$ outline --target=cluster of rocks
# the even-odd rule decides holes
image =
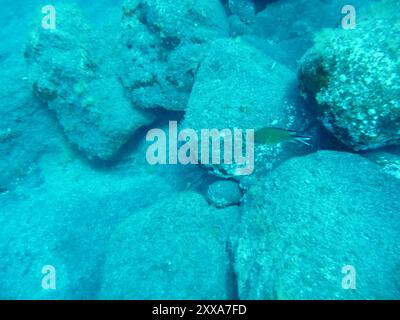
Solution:
[[[1,298],[67,299],[365,299],[398,298],[400,285],[398,274],[399,258],[400,202],[396,197],[400,182],[386,172],[398,177],[398,152],[369,151],[359,155],[346,152],[316,151],[318,130],[309,133],[314,138],[312,147],[294,144],[257,145],[255,151],[255,173],[250,177],[238,179],[236,165],[212,164],[205,169],[220,177],[209,180],[196,170],[160,169],[149,166],[144,159],[143,145],[117,165],[98,168],[74,159],[60,165],[48,164],[42,169],[43,183],[38,187],[23,186],[15,193],[5,192],[13,179],[29,172],[42,154],[67,141],[89,159],[114,160],[140,129],[166,114],[160,110],[184,112],[181,128],[254,129],[270,127],[299,131],[309,128],[316,116],[345,145],[356,151],[399,143],[399,40],[395,36],[399,29],[399,2],[386,0],[361,14],[356,30],[326,30],[317,37],[315,44],[301,61],[299,75],[294,72],[298,59],[311,44],[315,29],[335,26],[342,1],[317,1],[327,14],[319,15],[320,6],[309,1],[191,0],[124,0],[121,27],[116,41],[106,44],[98,31],[91,29],[79,9],[67,4],[58,7],[58,26],[56,30],[35,29],[25,52],[26,63],[11,71],[1,67],[0,73],[13,83],[0,92],[0,151],[8,156],[0,158],[0,218],[1,229],[0,242]],[[39,286],[42,274],[36,271],[46,264],[56,265],[58,274],[57,292],[44,291]],[[357,290],[344,290],[341,285],[345,265],[353,266],[357,273]],[[169,181],[187,174],[194,177],[187,185]],[[314,100],[316,110],[300,96],[299,83],[305,95]],[[0,53],[0,66],[14,63]],[[206,190],[194,190],[199,180],[206,183]],[[59,124],[60,131],[52,127],[53,119]]]
[[[196,130],[203,128],[248,128],[257,129],[268,126],[274,126],[286,129],[301,130],[307,128],[311,118],[298,94],[296,75],[289,69],[239,38],[235,39],[229,38],[229,28],[226,11],[219,1],[199,1],[187,0],[178,2],[145,0],[139,1],[126,0],[123,5],[123,15],[119,41],[108,46],[98,40],[99,34],[92,30],[76,7],[64,5],[58,8],[58,27],[54,30],[45,30],[38,26],[25,53],[30,69],[33,93],[54,112],[68,140],[90,159],[112,160],[138,129],[152,122],[159,109],[186,111],[183,125]],[[269,146],[260,146],[256,151],[256,167],[262,175],[291,156],[313,150],[298,146]],[[237,166],[217,166],[209,166],[212,172],[224,177],[236,176]],[[239,1],[229,1],[230,14],[243,12],[255,6]],[[105,47],[101,54],[96,44]]]
[[[123,5],[122,25],[118,42],[106,46],[96,39],[100,35],[90,28],[78,8],[68,5],[60,6],[58,10],[58,29],[50,31],[37,27],[24,54],[29,65],[33,93],[54,112],[68,140],[90,159],[110,160],[118,157],[118,152],[138,129],[151,123],[158,109],[185,110],[184,128],[258,128],[271,126],[300,131],[306,129],[313,118],[298,95],[296,74],[278,58],[265,54],[265,48],[258,46],[246,37],[229,38],[230,30],[228,20],[235,16],[251,27],[249,33],[276,43],[286,40],[280,32],[293,28],[293,38],[310,39],[311,30],[331,25],[334,17],[311,22],[315,6],[305,5],[302,23],[274,29],[274,33],[267,33],[279,20],[281,10],[297,16],[299,6],[288,1],[282,4],[278,1],[270,3],[265,10],[257,13],[255,1],[231,0],[223,4],[216,0],[206,2],[187,0],[181,2],[142,0],[126,0]],[[304,56],[298,76],[304,92],[316,98],[318,107],[317,112],[325,125],[341,141],[355,150],[374,148],[398,142],[396,117],[398,62],[395,58],[397,41],[392,35],[397,24],[387,32],[386,23],[395,22],[396,16],[388,16],[371,9],[371,14],[379,23],[373,19],[359,18],[357,31],[337,30],[324,31],[316,40],[316,45]],[[257,146],[255,167],[261,176],[291,156],[304,154],[316,150],[294,145]],[[236,166],[209,166],[212,172],[225,177],[235,176]],[[327,12],[336,12],[340,4],[327,1]],[[370,36],[376,38],[373,46],[364,45],[370,40]],[[385,1],[384,6],[397,6],[394,1]],[[388,47],[387,53],[379,51],[381,47]],[[99,50],[95,44],[101,44],[104,50]],[[354,53],[350,56],[345,53],[350,50]]]

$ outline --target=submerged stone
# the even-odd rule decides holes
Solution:
[[[0,236],[0,273],[2,277],[0,284],[0,299],[31,299],[35,300],[52,299],[96,299],[99,293],[105,256],[110,237],[117,225],[131,214],[140,211],[145,207],[153,204],[155,199],[175,198],[174,189],[160,176],[136,167],[128,171],[98,171],[78,160],[52,163],[47,159],[41,163],[44,182],[39,186],[23,185],[15,191],[0,195],[0,222],[2,229]],[[56,281],[56,290],[44,290],[41,284],[44,276],[41,271],[46,264],[55,267]]]
[[[275,127],[283,129],[302,130],[306,129],[310,122],[310,118],[297,91],[297,82],[296,75],[286,67],[278,63],[258,50],[237,38],[216,40],[211,46],[199,69],[189,102],[182,128],[191,128],[199,131],[203,129],[243,129],[241,130],[252,129],[256,130],[267,127]],[[311,149],[306,146],[290,143],[291,144],[258,145],[255,149],[255,171],[263,174],[291,156],[301,154]],[[235,176],[238,169],[237,165],[216,165],[206,166],[215,174],[225,177]]]
[[[303,57],[299,73],[299,77],[304,93],[316,101],[317,107],[315,111],[325,126],[329,130],[340,140],[349,147],[355,150],[364,150],[399,144],[400,140],[400,61],[398,53],[400,48],[400,41],[397,35],[400,30],[400,2],[392,0],[386,0],[375,4],[365,10],[359,12],[355,30],[333,29],[328,29],[320,33],[316,38],[314,47]]]
[[[23,182],[26,177],[34,176],[37,169],[37,162],[41,156],[65,143],[61,132],[54,127],[52,119],[50,118],[46,109],[33,99],[31,87],[30,83],[27,77],[28,72],[26,64],[20,58],[21,51],[17,51],[3,60],[0,59],[0,77],[1,81],[0,100],[0,194],[12,189],[17,185]]]
[[[201,0],[144,0],[140,1],[125,1],[122,25],[123,29],[120,52],[123,63],[123,68],[119,73],[123,84],[129,93],[129,97],[133,104],[143,109],[154,108],[162,108],[170,110],[185,110],[192,87],[195,74],[209,42],[215,39],[228,36],[228,27],[227,18],[223,7],[218,0],[205,1]]]
[[[400,294],[400,280],[398,276],[400,221],[400,201],[397,196],[400,186],[399,181],[383,173],[379,166],[358,155],[331,151],[322,151],[303,157],[290,159],[279,167],[246,194],[243,204],[242,220],[236,240],[235,270],[238,276],[239,298],[244,299],[397,299]],[[349,265],[355,273],[355,278],[351,282],[357,286],[353,290],[346,287]]]
[[[113,57],[109,56],[98,60],[92,47],[96,41],[95,37],[78,9],[72,6],[59,6],[57,15],[58,27],[54,30],[45,30],[41,28],[39,22],[25,53],[25,57],[30,65],[30,75],[32,82],[33,93],[54,112],[69,141],[79,148],[89,158],[98,158],[104,160],[112,159],[138,128],[151,122],[153,117],[133,108],[126,97],[122,86],[114,73],[113,66]]]
[[[325,28],[332,28],[337,27],[343,17],[342,8],[349,3],[347,0],[296,0],[274,1],[263,0],[254,2],[262,2],[264,5],[255,17],[245,33],[245,40],[255,46],[281,63],[294,70],[298,70],[298,62],[303,55],[313,44],[313,40],[315,33]],[[350,3],[358,10],[368,4],[368,1],[362,0],[354,0]]]
[[[238,183],[236,181],[226,180],[222,180],[213,183],[208,187],[207,196],[208,201],[218,208],[222,208],[234,205],[238,205],[242,199],[243,195]]]
[[[227,241],[229,233],[237,218],[238,209],[233,207],[222,210],[212,209],[201,195],[191,192],[185,192],[159,203],[147,209],[135,212],[118,227],[113,236],[109,245],[103,276],[103,280],[100,298],[107,299],[232,299],[235,295],[234,289],[235,285],[230,263],[229,253],[227,249]]]

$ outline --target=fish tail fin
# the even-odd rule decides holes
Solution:
[[[312,140],[312,137],[310,136],[306,136],[298,135],[294,137],[294,141],[302,143],[308,146],[312,146],[312,144],[308,142]]]

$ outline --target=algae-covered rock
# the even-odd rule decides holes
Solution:
[[[308,127],[310,119],[298,94],[296,75],[286,67],[266,56],[262,52],[238,39],[219,39],[212,44],[198,71],[190,98],[182,128],[191,128],[198,131],[202,129],[243,129],[258,129],[266,127],[275,127],[284,129],[303,130]],[[296,144],[289,143],[284,145],[280,144],[272,145],[257,145],[255,149],[255,169],[263,172],[272,168],[288,157],[308,149]],[[209,166],[215,174],[227,177],[236,175],[237,165],[222,165]]]
[[[234,298],[234,281],[227,248],[227,239],[230,229],[236,221],[238,210],[233,207],[221,210],[211,209],[203,197],[193,192],[186,192],[143,210],[135,212],[116,229],[110,243],[103,274],[103,280],[100,298],[115,299],[225,299]]]
[[[379,166],[358,155],[331,151],[322,151],[311,155],[288,160],[247,193],[243,203],[242,219],[237,237],[235,268],[238,278],[239,297],[243,299],[398,299],[400,295],[400,285],[399,270],[400,202],[397,196],[400,189],[400,184],[398,180],[382,173]],[[355,273],[355,289],[346,289],[342,285],[349,269],[349,265]]]
[[[208,201],[218,208],[222,208],[227,207],[233,205],[238,205],[243,197],[243,194],[238,183],[236,181],[226,180],[221,180],[213,183],[208,187],[207,196]]]
[[[193,84],[193,79],[205,50],[208,42],[218,38],[228,36],[228,25],[224,8],[218,0],[205,1],[201,0],[184,0],[180,1],[168,0],[142,0],[140,1],[125,1],[123,19],[123,30],[120,54],[123,61],[123,68],[120,73],[120,77],[129,94],[131,101],[140,108],[163,108],[171,110],[184,110]]]
[[[114,73],[113,66],[113,60],[109,57],[97,60],[91,47],[96,45],[96,36],[90,29],[79,10],[73,6],[57,6],[57,28],[53,30],[41,29],[40,20],[24,55],[31,66],[30,76],[33,82],[32,87],[34,94],[48,105],[49,109],[54,111],[68,139],[90,158],[98,158],[106,160],[112,158],[137,129],[151,122],[152,117],[132,107],[124,92],[123,88]],[[104,47],[103,51],[111,49]]]
[[[386,0],[373,5],[368,9],[358,13],[356,29],[346,30],[340,28],[321,32],[316,38],[314,47],[304,56],[300,69],[299,76],[304,92],[316,100],[318,107],[316,111],[324,124],[334,135],[344,143],[355,150],[362,150],[381,147],[400,143],[400,61],[398,53],[400,49],[400,41],[398,35],[400,28],[400,2],[391,0]]]

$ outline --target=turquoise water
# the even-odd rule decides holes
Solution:
[[[0,228],[0,299],[394,299],[400,298],[400,147],[400,4],[394,0],[354,0],[350,6],[342,0],[173,0],[17,1],[0,0]]]

